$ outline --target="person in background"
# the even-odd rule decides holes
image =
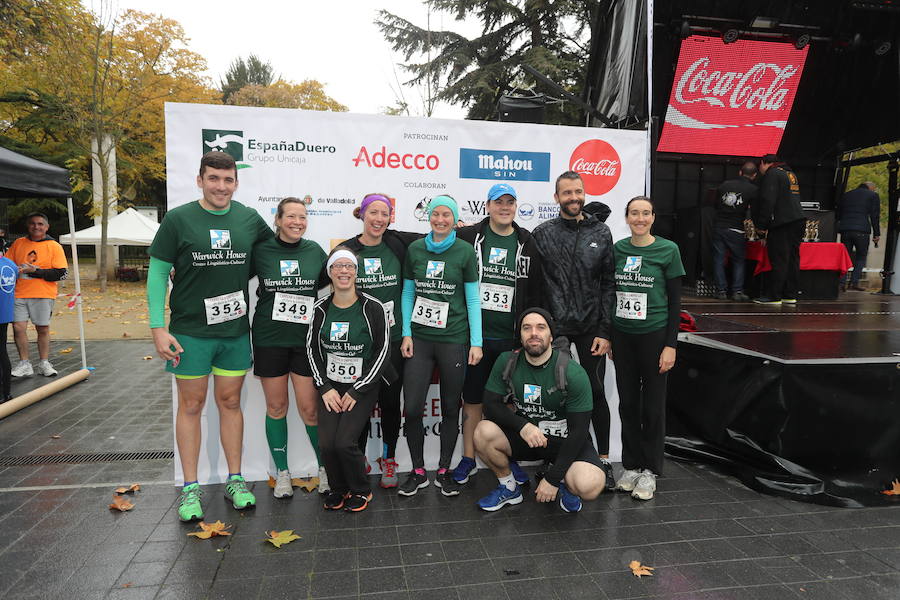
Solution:
[[[860,278],[866,265],[870,235],[873,242],[877,245],[880,235],[881,202],[874,183],[864,182],[854,189],[845,193],[837,204],[835,218],[838,223],[837,229],[853,263],[853,269],[849,279],[849,286],[845,280],[846,289],[857,291],[866,291],[859,284]]]
[[[732,299],[736,301],[748,301],[749,297],[743,291],[744,284],[746,241],[744,230],[744,222],[751,207],[758,195],[758,187],[753,183],[759,172],[754,162],[748,160],[741,167],[737,178],[724,181],[717,189],[713,243],[713,256],[716,297],[721,300],[728,299],[728,288],[725,269],[727,255],[730,254],[730,263],[732,267]]]

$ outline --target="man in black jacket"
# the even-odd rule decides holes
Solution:
[[[742,165],[737,178],[726,180],[718,187],[715,208],[715,230],[713,236],[713,253],[714,273],[718,299],[727,300],[727,280],[725,270],[726,252],[730,253],[732,269],[732,298],[737,301],[746,301],[750,299],[743,293],[744,279],[744,267],[746,243],[744,231],[744,223],[750,207],[757,198],[758,188],[753,182],[757,176],[758,170],[754,162],[748,161]]]
[[[753,220],[756,230],[766,234],[766,244],[772,269],[768,277],[769,284],[763,295],[753,301],[760,304],[779,305],[783,302],[794,304],[797,300],[799,281],[799,251],[805,228],[805,219],[800,202],[799,181],[791,168],[773,153],[762,157],[759,169],[763,176],[759,194],[759,200],[752,209]]]
[[[838,222],[838,230],[841,236],[841,241],[845,246],[853,262],[853,266],[848,289],[858,291],[866,291],[859,286],[859,281],[866,263],[870,233],[876,245],[880,238],[880,199],[876,191],[875,184],[871,182],[863,182],[855,189],[845,193],[837,205],[835,217]]]
[[[514,187],[505,183],[497,183],[488,190],[486,208],[489,217],[474,225],[457,229],[457,237],[473,244],[478,260],[482,317],[483,357],[479,364],[466,370],[463,398],[463,457],[452,473],[458,483],[465,483],[476,468],[473,437],[475,428],[482,417],[482,398],[486,381],[498,356],[516,346],[515,316],[527,307],[540,305],[542,278],[541,259],[532,235],[516,223],[517,195]],[[527,481],[527,475],[513,462],[513,472],[520,484]]]
[[[614,264],[612,235],[608,226],[592,213],[584,209],[585,198],[584,185],[578,172],[566,171],[557,178],[554,197],[560,208],[560,216],[536,226],[533,235],[543,259],[544,284],[543,289],[544,303],[557,324],[557,335],[566,337],[574,343],[579,361],[589,375],[593,397],[592,419],[599,453],[603,460],[607,488],[611,489],[615,484],[608,461],[610,416],[604,390],[605,356],[609,348],[612,308],[614,304]]]

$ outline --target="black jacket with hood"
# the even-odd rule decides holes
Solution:
[[[761,181],[758,201],[751,206],[752,219],[756,228],[766,230],[788,224],[805,218],[800,202],[801,199],[797,177],[788,165],[783,163],[776,163],[768,168]]]

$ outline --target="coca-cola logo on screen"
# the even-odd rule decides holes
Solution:
[[[570,158],[569,165],[570,169],[580,175],[584,184],[585,192],[590,195],[602,195],[613,189],[618,182],[621,175],[621,162],[618,154],[613,146],[602,140],[595,139],[584,142],[575,148]]]
[[[742,108],[775,111],[783,109],[789,89],[784,85],[799,72],[795,65],[781,65],[759,61],[743,72],[715,70],[709,57],[703,57],[696,60],[686,69],[677,83],[674,94],[675,102],[682,104],[705,102],[712,106],[736,109]]]

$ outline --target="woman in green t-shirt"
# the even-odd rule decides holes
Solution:
[[[288,379],[293,387],[298,409],[317,459],[321,493],[328,492],[328,482],[320,456],[317,424],[316,393],[311,376],[305,342],[319,285],[319,278],[327,255],[317,243],[302,238],[308,226],[306,205],[299,198],[287,197],[278,204],[275,221],[276,235],[255,245],[252,256],[254,271],[258,278],[257,301],[252,326],[252,336],[254,359],[254,374],[260,378],[266,401],[265,427],[267,440],[277,471],[274,492],[276,498],[290,497],[293,493],[287,455],[288,430],[286,416],[289,404]]]
[[[384,305],[371,295],[356,291],[356,281],[359,259],[344,246],[337,246],[329,256],[325,266],[333,288],[333,294],[317,302],[307,338],[308,355],[314,383],[319,394],[318,411],[321,450],[331,488],[325,499],[324,508],[331,510],[344,509],[353,513],[365,510],[372,498],[371,485],[366,473],[365,457],[357,445],[357,440],[371,413],[377,399],[382,382],[390,384],[396,376],[390,361],[390,329]]]
[[[616,291],[615,314],[613,318],[611,359],[614,351],[622,436],[622,460],[625,471],[619,478],[616,489],[630,492],[635,499],[650,500],[656,489],[656,477],[662,473],[665,430],[666,373],[674,366],[680,311],[681,278],[685,273],[678,248],[673,242],[649,233],[656,217],[650,197],[638,196],[628,202],[625,213],[631,236],[614,244]]]

